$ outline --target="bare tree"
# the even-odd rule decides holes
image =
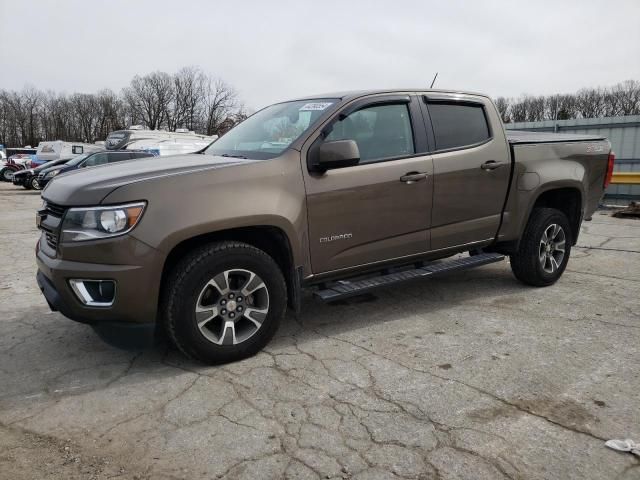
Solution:
[[[513,100],[509,109],[511,116],[512,122],[523,122],[527,120],[528,103],[526,101],[526,97],[522,97],[517,100]]]
[[[174,100],[171,111],[167,113],[168,119],[168,126],[171,131],[177,128],[186,128],[190,130],[195,130],[199,129],[205,106],[205,97],[208,81],[207,76],[199,69],[195,67],[185,67],[176,73],[173,78],[174,86]]]
[[[640,113],[640,82],[632,80],[627,80],[612,87],[610,91],[610,95],[616,107],[615,112],[616,115],[631,115]]]
[[[498,97],[495,101],[496,107],[501,118],[504,123],[510,123],[509,110],[509,100],[504,97]]]
[[[207,135],[221,134],[225,133],[228,126],[229,119],[233,115],[237,100],[237,95],[234,89],[220,79],[209,78],[205,88],[205,131]],[[227,121],[227,125],[223,124]]]
[[[164,72],[154,72],[141,77],[136,75],[131,82],[130,86],[124,89],[124,97],[135,119],[139,119],[145,124],[147,128],[154,130],[162,127],[167,119],[167,113],[174,96],[173,82],[171,76]]]
[[[575,97],[575,105],[576,113],[583,118],[594,118],[603,115],[605,104],[605,92],[600,88],[592,88],[588,89],[582,89],[578,91]]]

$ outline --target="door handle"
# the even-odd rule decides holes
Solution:
[[[410,172],[400,177],[400,181],[407,184],[411,184],[427,178],[428,174],[429,173],[414,172]]]
[[[482,170],[493,170],[501,167],[505,165],[503,162],[497,162],[494,160],[489,160],[482,164],[481,167]]]

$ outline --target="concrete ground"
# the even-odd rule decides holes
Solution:
[[[107,479],[286,478],[583,479],[640,479],[640,458],[606,449],[605,439],[640,438],[640,221],[616,219],[601,211],[584,228],[565,275],[555,286],[538,290],[516,283],[506,262],[432,280],[419,281],[330,306],[306,298],[302,320],[288,317],[267,350],[251,359],[218,368],[195,364],[166,346],[120,349],[103,342],[92,329],[50,312],[35,283],[34,245],[37,237],[33,213],[40,204],[39,195],[2,183],[0,187],[0,451],[0,478]]]

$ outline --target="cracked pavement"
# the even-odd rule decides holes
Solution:
[[[584,228],[564,276],[555,286],[538,290],[516,283],[506,262],[440,278],[409,283],[327,306],[306,297],[301,319],[288,315],[268,349],[249,360],[212,368],[189,361],[165,345],[116,347],[103,341],[91,328],[50,312],[36,286],[33,249],[37,236],[33,213],[40,203],[39,195],[2,183],[0,313],[0,478],[176,479],[180,478],[505,479],[640,479],[640,459],[604,448],[605,439],[640,437],[640,221],[614,218],[601,211]]]

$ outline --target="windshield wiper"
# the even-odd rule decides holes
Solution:
[[[247,159],[248,157],[242,155],[238,155],[226,154],[227,153],[220,155],[223,157],[237,158],[242,159]]]

